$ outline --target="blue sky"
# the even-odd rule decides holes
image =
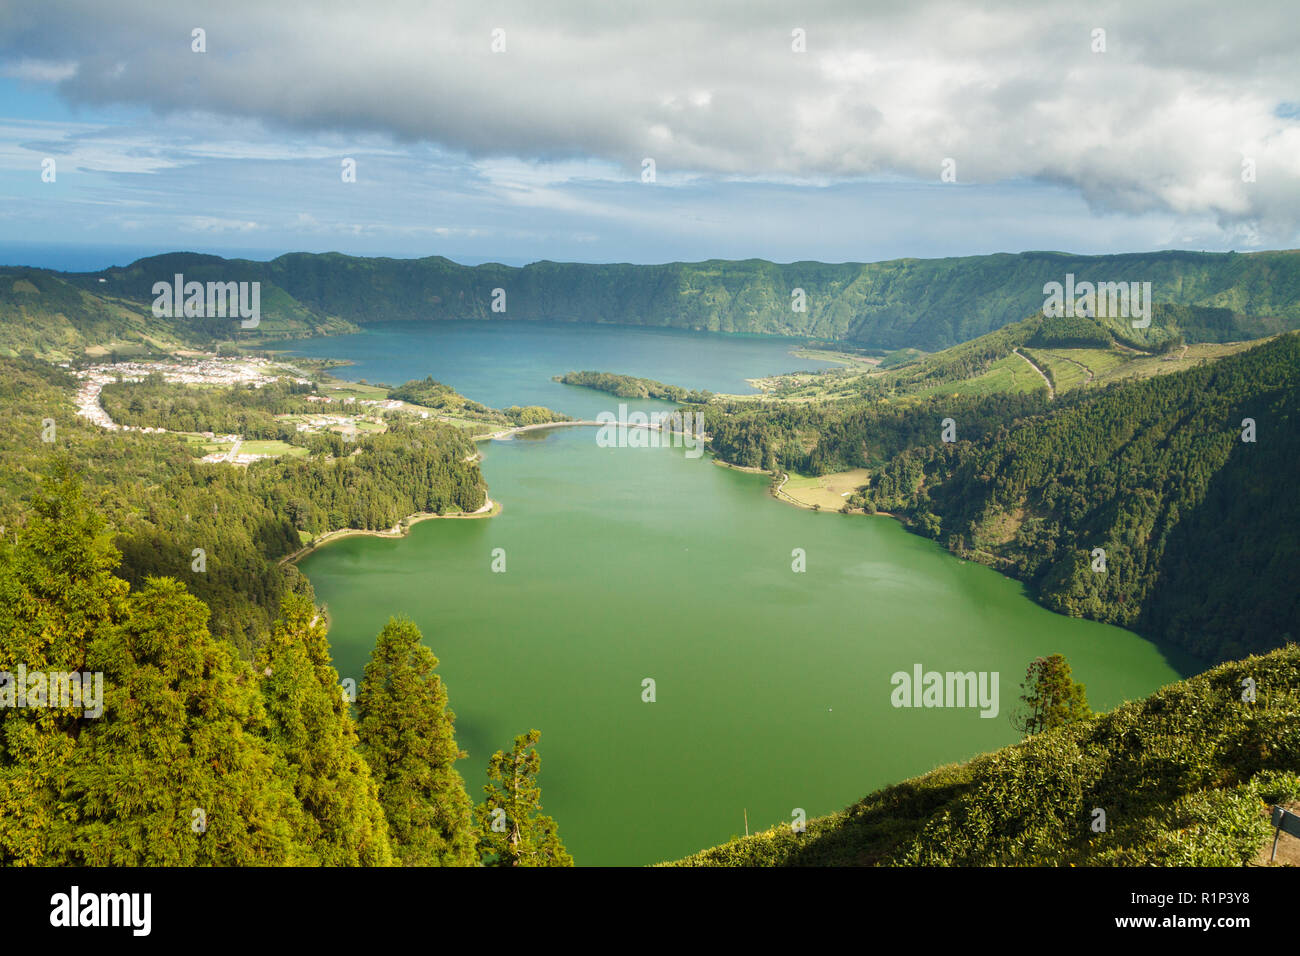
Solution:
[[[54,2],[0,17],[0,260],[40,260],[59,248],[116,247],[133,255],[179,249],[268,256],[296,250],[517,263],[539,260],[656,262],[713,258],[854,261],[1053,249],[1092,253],[1178,248],[1239,251],[1300,246],[1300,80],[1296,21],[1284,4],[1259,6],[1245,19],[1208,4],[1101,4],[1084,16],[1069,4],[826,3],[805,5],[659,3],[649,8],[559,2],[542,13],[526,3],[382,5],[376,13],[351,4],[271,5],[234,0],[220,5]],[[205,53],[193,51],[192,29],[203,24]],[[343,182],[343,159],[356,160],[356,182]],[[43,162],[55,161],[55,182],[42,181]],[[654,182],[642,181],[646,158],[655,159]]]

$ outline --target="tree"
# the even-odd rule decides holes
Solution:
[[[379,798],[389,824],[392,846],[399,863],[409,866],[473,866],[479,863],[471,803],[454,762],[468,756],[458,748],[454,734],[454,713],[448,709],[447,691],[436,671],[439,659],[421,643],[421,632],[411,620],[391,618],[379,635],[366,669],[358,700],[358,734],[363,754],[378,785]]]
[[[1013,728],[1028,736],[1086,719],[1091,716],[1084,685],[1073,680],[1070,667],[1063,655],[1055,654],[1050,656],[1037,658],[1028,667],[1022,689],[1021,704],[1010,716]]]
[[[28,672],[80,672],[86,669],[87,648],[95,637],[115,627],[125,617],[128,585],[112,575],[119,559],[103,517],[86,506],[78,479],[66,459],[57,459],[33,497],[31,518],[13,543],[0,539],[0,670],[5,684],[17,684],[19,667]],[[42,707],[0,707],[0,864],[42,864],[54,859],[54,828],[60,821],[59,782],[74,754],[81,717],[69,709]]]
[[[240,661],[229,643],[211,638],[207,629],[208,608],[175,580],[150,578],[143,589],[131,595],[126,621],[94,641],[87,656],[87,668],[104,674],[103,715],[85,720],[59,794],[61,811],[46,864],[109,866],[136,865],[300,865],[314,860],[301,840],[309,824],[294,793],[286,761],[266,740],[266,716],[247,662]]]
[[[288,760],[297,795],[309,817],[306,843],[313,849],[318,865],[391,865],[392,857],[387,825],[368,765],[357,749],[357,733],[335,669],[329,659],[325,627],[309,598],[292,594],[283,601],[280,618],[266,644],[259,650],[255,664],[271,724],[270,741]]]
[[[487,772],[489,783],[485,786],[486,800],[476,808],[480,829],[480,849],[486,866],[573,866],[573,859],[561,844],[555,820],[540,814],[540,788],[535,779],[540,769],[540,757],[534,748],[540,737],[540,732],[532,728],[527,734],[516,736],[512,752],[497,751],[490,760]]]
[[[119,562],[102,517],[87,506],[72,470],[59,464],[35,500],[33,517],[14,546],[0,543],[0,668],[14,682],[17,666],[41,675],[48,706],[0,708],[0,863],[48,865],[212,865],[293,864],[301,861],[295,839],[301,828],[301,808],[279,770],[283,763],[264,739],[265,719],[248,666],[206,630],[208,609],[174,580],[152,579],[137,593],[112,573]],[[55,706],[54,687],[69,695],[70,706]],[[80,673],[76,694],[71,693],[73,676]]]

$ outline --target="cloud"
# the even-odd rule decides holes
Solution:
[[[182,228],[188,231],[204,233],[239,232],[250,232],[263,228],[256,222],[206,216],[196,216],[188,219],[182,224]]]
[[[561,182],[639,177],[642,158],[654,158],[661,186],[712,179],[827,184],[867,179],[937,182],[944,159],[954,160],[959,185],[1037,180],[1073,189],[1097,210],[1212,218],[1226,231],[1290,241],[1300,228],[1299,25],[1288,2],[1251,4],[1248,13],[1215,2],[1101,2],[1085,11],[1074,2],[986,1],[980,6],[934,0],[865,5],[856,0],[789,5],[768,0],[714,5],[675,0],[636,5],[502,0],[489,6],[422,2],[287,4],[229,0],[220,7],[133,1],[51,0],[0,20],[0,55],[16,56],[32,78],[45,77],[73,104],[137,104],[165,113],[206,114],[339,141],[378,136],[400,144],[423,142],[472,158],[487,180],[529,205],[563,204],[550,188]],[[206,30],[207,53],[191,52],[193,28]],[[506,52],[491,52],[492,30],[504,29]],[[792,51],[793,29],[806,31],[806,53]],[[1242,181],[1243,160],[1254,163],[1255,182]],[[1096,29],[1105,30],[1105,52],[1094,52]]]
[[[52,83],[66,80],[75,75],[77,67],[75,62],[63,62],[23,58],[11,63],[0,64],[0,76],[22,80],[43,83]]]

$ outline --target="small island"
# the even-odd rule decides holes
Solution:
[[[706,404],[712,399],[713,393],[707,390],[694,390],[663,383],[655,380],[614,373],[594,371],[567,372],[564,376],[555,376],[553,380],[565,384],[587,387],[606,392],[622,398],[644,399],[648,398],[695,404]]]

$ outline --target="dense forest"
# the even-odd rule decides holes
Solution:
[[[1294,636],[1300,599],[1300,547],[1293,532],[1300,510],[1293,486],[1300,458],[1300,337],[1285,335],[1238,355],[1168,375],[1071,394],[1050,405],[1039,396],[997,396],[985,399],[933,399],[915,404],[758,408],[710,422],[716,452],[735,463],[818,472],[853,467],[874,467],[871,484],[848,501],[850,506],[893,513],[955,551],[1023,579],[1043,604],[1059,612],[1130,626],[1205,658],[1223,660],[1283,645]],[[953,418],[956,442],[941,441],[941,419]],[[1104,551],[1103,570],[1094,551]]]
[[[151,575],[179,576],[212,611],[211,630],[249,656],[288,593],[310,593],[306,580],[293,567],[278,560],[302,548],[305,537],[345,528],[377,530],[393,528],[403,517],[422,512],[442,514],[478,510],[487,498],[473,443],[458,428],[432,421],[394,420],[385,434],[364,433],[352,442],[335,433],[309,436],[307,457],[259,460],[244,468],[200,464],[175,436],[104,431],[74,416],[71,398],[75,380],[65,371],[34,361],[0,359],[0,525],[20,529],[50,456],[65,451],[81,464],[87,489],[116,531],[115,545],[122,554],[121,576],[138,587]],[[123,399],[143,384],[143,396],[188,394],[218,418],[203,421],[260,421],[259,390],[205,389],[140,383],[124,388]],[[154,412],[185,415],[188,405],[170,399]],[[44,419],[54,420],[53,442],[42,441]],[[193,572],[194,549],[203,549],[204,572]],[[264,400],[279,402],[274,387]],[[233,399],[229,408],[221,405],[222,395]]]
[[[702,408],[712,451],[729,463],[772,471],[791,470],[804,474],[819,474],[880,465],[909,448],[931,444],[939,439],[941,419],[953,417],[959,439],[975,441],[993,434],[1008,421],[1042,410],[1048,404],[1043,393],[978,396],[934,397],[905,402],[861,401],[789,404],[743,402],[717,403]]]
[[[166,382],[161,374],[155,373],[143,381],[106,384],[100,393],[100,403],[114,422],[130,426],[163,428],[170,431],[238,434],[248,439],[275,439],[288,441],[297,437],[294,425],[275,420],[276,415],[320,413],[320,406],[307,402],[304,396],[313,392],[313,386],[282,379],[259,387],[251,385],[222,388],[197,388]]]
[[[567,372],[553,379],[564,384],[587,387],[610,393],[618,397],[639,399],[652,398],[678,402],[703,403],[710,401],[712,394],[706,390],[691,390],[678,386],[670,385],[650,379],[621,374],[593,371]]]
[[[27,705],[0,707],[0,865],[322,865],[572,865],[552,819],[541,815],[535,730],[490,758],[484,802],[474,809],[455,764],[462,757],[435,658],[412,623],[392,619],[380,634],[356,697],[357,716],[330,660],[324,624],[308,597],[288,595],[250,662],[208,630],[209,609],[174,577],[149,577],[136,587],[116,575],[120,558],[108,523],[86,500],[66,458],[53,461],[32,497],[25,527],[0,538],[0,696],[28,693]],[[64,700],[54,694],[56,674],[95,674],[98,684]]]

